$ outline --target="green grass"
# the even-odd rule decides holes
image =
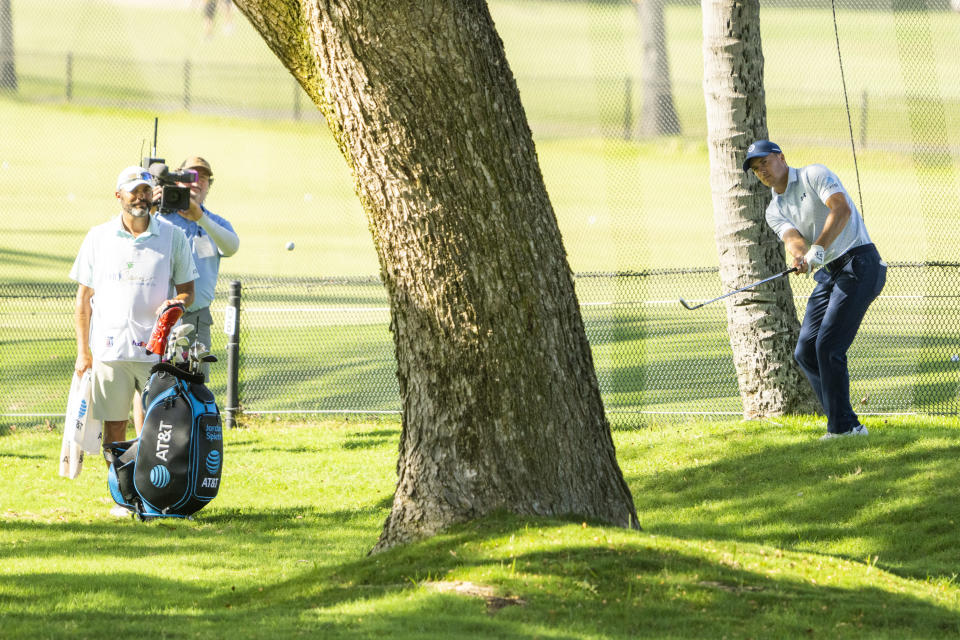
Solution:
[[[5,638],[99,637],[121,633],[170,638],[345,637],[663,638],[728,637],[930,638],[960,633],[960,599],[955,560],[960,512],[952,491],[960,479],[955,463],[960,425],[956,419],[910,418],[868,421],[870,437],[819,443],[823,421],[800,417],[776,422],[686,421],[614,426],[614,440],[644,531],[632,532],[571,520],[524,519],[502,514],[456,527],[429,540],[367,558],[390,507],[399,428],[395,421],[257,422],[226,433],[224,483],[219,497],[193,521],[141,523],[111,519],[102,464],[92,458],[78,481],[55,477],[60,434],[43,428],[8,429],[0,438],[0,607]],[[443,588],[470,583],[476,595],[456,595]]]
[[[221,265],[224,274],[243,276],[321,277],[378,274],[377,256],[346,165],[324,127],[175,114],[161,118],[161,152],[171,160],[202,148],[216,169],[216,182],[207,201],[210,208],[230,219],[241,237],[241,250]],[[581,272],[713,266],[716,261],[708,162],[703,145],[568,139],[538,141],[538,155],[572,267]],[[83,162],[52,147],[44,158],[28,155],[29,139],[0,137],[0,208],[22,214],[0,218],[0,258],[6,282],[64,282],[86,230],[119,212],[112,191],[118,169],[137,160],[141,140],[152,135],[152,114],[40,106],[0,100],[0,119],[17,132],[40,126],[52,142],[62,133],[70,149],[84,149]],[[924,207],[901,207],[898,203],[919,196],[924,183],[917,181],[910,156],[868,151],[859,156],[869,231],[888,261],[953,258],[942,241],[960,233],[957,220],[946,215],[950,200],[939,200],[936,212]],[[832,166],[850,184],[854,171],[841,150],[825,148],[808,148],[789,152],[798,163],[820,161]],[[287,239],[297,242],[294,252],[284,250]],[[263,171],[264,166],[283,167],[283,171]]]

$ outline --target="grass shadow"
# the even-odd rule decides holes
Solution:
[[[785,549],[808,550],[828,544],[838,556],[863,561],[850,550],[867,550],[863,555],[879,556],[877,565],[901,575],[923,580],[931,576],[955,577],[956,522],[960,522],[960,507],[953,488],[960,484],[960,470],[954,462],[960,453],[960,440],[953,429],[891,430],[873,427],[869,437],[824,443],[803,434],[804,441],[762,447],[748,434],[741,439],[732,429],[730,437],[706,438],[691,443],[688,459],[671,468],[648,473],[626,473],[642,525],[652,531],[682,538],[708,538],[769,544]],[[629,468],[630,462],[621,460],[622,467]]]

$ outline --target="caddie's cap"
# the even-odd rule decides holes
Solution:
[[[743,165],[743,169],[745,172],[750,170],[750,160],[757,157],[763,157],[773,153],[782,153],[781,148],[775,143],[768,140],[757,140],[750,145],[747,149],[747,153]]]
[[[203,169],[212,177],[213,173],[210,164],[203,158],[199,156],[194,156],[188,158],[181,163],[179,169]]]
[[[131,192],[138,186],[142,184],[153,185],[153,176],[145,169],[139,166],[133,165],[122,170],[118,176],[116,186],[117,191],[122,191]]]

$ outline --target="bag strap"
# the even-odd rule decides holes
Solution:
[[[161,362],[154,365],[150,371],[151,375],[156,372],[162,371],[180,379],[195,384],[204,384],[204,377],[202,373],[197,374],[193,374],[169,363]]]
[[[103,448],[103,455],[109,465],[122,466],[136,457],[139,443],[139,437],[133,440],[121,442],[113,442]],[[119,456],[114,451],[125,445],[126,447]]]

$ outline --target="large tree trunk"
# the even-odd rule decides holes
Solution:
[[[704,82],[716,239],[723,290],[737,289],[787,268],[781,242],[766,223],[763,215],[770,198],[769,190],[741,170],[746,148],[752,140],[767,136],[758,0],[702,0],[704,69]],[[789,282],[783,278],[727,299],[728,328],[745,417],[753,418],[800,412],[815,412],[821,410],[810,386],[792,357],[800,328]]]
[[[639,124],[641,136],[677,135],[682,133],[674,102],[666,45],[666,33],[664,19],[664,0],[634,0],[642,50],[641,65],[642,105]]]
[[[13,42],[13,32],[11,0],[0,0],[0,89],[6,89],[15,91],[19,88],[15,64],[15,52]]]
[[[376,550],[432,534],[447,526],[498,510],[541,516],[575,515],[623,526],[638,526],[633,500],[618,465],[566,256],[512,73],[485,3],[478,0],[398,2],[394,0],[309,1],[236,0],[238,5],[324,113],[355,176],[357,190],[368,217],[390,301],[403,417],[397,484],[393,505]]]

